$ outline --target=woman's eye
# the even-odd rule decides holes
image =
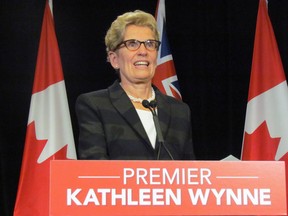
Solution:
[[[137,43],[135,42],[129,42],[129,44],[127,44],[131,47],[133,47],[137,46]]]

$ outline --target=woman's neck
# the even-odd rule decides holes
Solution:
[[[142,103],[142,100],[148,100],[150,101],[155,99],[155,93],[151,85],[151,83],[147,84],[140,85],[136,84],[130,84],[120,83],[120,84],[130,99],[132,101]]]
[[[142,101],[145,100],[151,101],[155,99],[155,92],[151,85],[152,84],[139,86],[133,85],[126,85],[122,83],[120,83],[120,84],[127,95],[130,99],[136,109],[138,109],[149,110],[142,105]]]

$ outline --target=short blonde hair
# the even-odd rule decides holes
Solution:
[[[136,10],[134,11],[125,13],[117,17],[118,18],[114,21],[112,23],[106,34],[105,38],[105,42],[107,54],[110,51],[115,51],[117,47],[123,40],[124,35],[126,27],[129,25],[143,26],[148,27],[151,29],[154,34],[155,38],[155,40],[159,40],[159,33],[157,27],[157,23],[154,17],[149,13],[140,10]]]

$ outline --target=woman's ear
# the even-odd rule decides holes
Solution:
[[[118,58],[117,53],[115,52],[109,51],[108,56],[108,60],[114,69],[119,69]]]

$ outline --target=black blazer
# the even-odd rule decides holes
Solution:
[[[96,91],[80,95],[76,102],[76,110],[79,126],[79,136],[78,155],[79,159],[100,159],[123,160],[152,160],[157,158],[159,144],[157,142],[155,149],[152,146],[139,117],[132,103],[125,92],[117,81],[107,89]],[[172,97],[162,94],[157,88],[153,86],[155,92],[157,103],[157,109],[160,125],[163,135],[165,141],[165,145],[175,160],[185,160],[194,159],[192,139],[192,134],[190,120],[190,110],[188,105]],[[161,152],[160,159],[165,160],[171,160],[171,158],[163,146]]]

